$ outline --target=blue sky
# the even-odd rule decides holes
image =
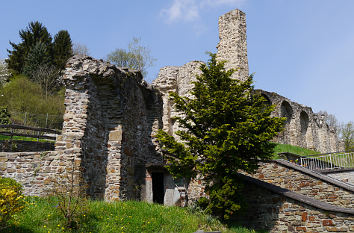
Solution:
[[[335,115],[340,122],[354,121],[354,1],[350,0],[158,0],[142,1],[132,0],[128,1],[110,0],[91,1],[73,0],[50,1],[36,0],[28,1],[13,0],[1,2],[0,27],[0,59],[6,59],[10,41],[19,43],[19,30],[24,29],[30,21],[38,20],[44,24],[52,35],[63,29],[68,30],[73,41],[87,46],[91,56],[103,59],[116,48],[126,48],[133,37],[140,37],[143,45],[150,48],[152,56],[157,59],[154,66],[148,69],[146,80],[150,82],[155,79],[161,67],[171,65],[181,65],[194,60],[207,61],[206,51],[216,52],[216,46],[218,42],[218,16],[238,7],[247,14],[247,35],[250,72],[255,74],[255,87],[269,91],[274,91],[296,102],[312,107],[315,112],[324,110]]]

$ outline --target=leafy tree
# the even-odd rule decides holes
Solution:
[[[51,56],[52,54],[52,37],[48,32],[45,26],[36,20],[35,22],[30,22],[28,26],[25,30],[20,30],[19,34],[21,39],[21,43],[17,44],[9,42],[13,49],[12,51],[8,50],[9,57],[6,61],[8,65],[8,68],[18,74],[22,73],[25,63],[26,58],[28,54],[32,49],[34,47],[40,42],[46,46],[48,51],[48,55]]]
[[[81,44],[77,43],[74,43],[72,47],[73,54],[76,55],[87,55],[87,56],[89,55],[89,51],[86,45]]]
[[[230,78],[234,70],[225,71],[224,62],[216,63],[215,54],[211,54],[211,58],[207,65],[201,65],[202,74],[198,76],[191,93],[193,97],[182,97],[175,93],[170,93],[171,98],[175,104],[177,110],[184,115],[175,119],[184,130],[176,132],[180,139],[179,141],[161,129],[156,136],[167,161],[167,168],[175,177],[196,178],[199,174],[205,182],[205,190],[209,197],[201,201],[209,212],[226,219],[240,209],[242,200],[239,194],[242,186],[237,175],[239,169],[248,172],[253,172],[257,167],[258,162],[272,157],[274,144],[269,141],[282,130],[284,119],[270,116],[275,106],[269,106],[264,98],[255,91],[252,85],[252,75],[244,82]]]
[[[10,75],[8,70],[7,67],[6,63],[4,61],[0,60],[0,86],[7,82],[9,78]]]
[[[58,69],[64,69],[67,61],[73,54],[72,47],[72,43],[70,35],[67,30],[61,30],[55,35],[53,45],[53,51],[54,63]]]
[[[342,125],[341,130],[341,137],[344,143],[344,147],[345,151],[349,152],[350,151],[354,151],[354,126],[353,122],[349,122],[347,123]]]
[[[32,78],[36,83],[40,84],[45,94],[46,99],[47,99],[49,94],[54,91],[57,90],[57,87],[60,87],[59,78],[60,73],[58,69],[55,66],[46,64],[41,64],[32,74]]]
[[[118,66],[123,67],[127,67],[133,69],[139,70],[145,77],[147,73],[146,69],[152,66],[155,60],[150,54],[150,50],[146,47],[140,45],[140,39],[134,37],[132,41],[130,42],[128,46],[128,50],[122,49],[117,49],[111,53],[107,55],[107,60],[112,63]]]

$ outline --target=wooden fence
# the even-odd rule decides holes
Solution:
[[[28,137],[31,138],[37,138],[37,140],[42,139],[52,140],[56,140],[56,136],[57,135],[61,133],[60,131],[46,128],[39,128],[26,126],[11,124],[7,125],[0,125],[0,135],[6,136],[10,136],[12,141],[14,136]],[[44,135],[47,134],[54,134],[55,136],[49,135]]]

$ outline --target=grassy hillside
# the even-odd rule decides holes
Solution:
[[[194,212],[186,208],[172,207],[167,207],[160,205],[133,201],[108,203],[99,201],[90,201],[86,212],[80,216],[80,223],[77,229],[70,232],[101,233],[136,232],[149,232],[154,233],[161,232],[165,233],[172,232],[194,232],[199,229],[206,231],[214,231],[219,230],[223,232],[237,232],[244,233],[257,232],[241,227],[237,227],[228,228],[215,219],[199,212]],[[46,233],[69,232],[64,227],[65,221],[56,208],[57,203],[55,199],[33,198],[28,198],[28,207],[21,213],[16,216],[12,222],[13,226],[9,229],[5,230],[9,233]]]
[[[274,150],[274,155],[273,159],[277,159],[279,158],[278,153],[284,152],[288,152],[299,155],[305,156],[310,155],[319,154],[319,152],[311,150],[296,146],[285,144],[277,144]]]

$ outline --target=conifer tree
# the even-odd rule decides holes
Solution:
[[[60,70],[64,69],[67,61],[73,54],[72,47],[72,43],[70,35],[67,30],[61,30],[55,35],[53,45],[53,54],[55,66]]]
[[[175,93],[170,93],[171,98],[175,104],[177,110],[181,113],[182,117],[176,117],[177,122],[184,129],[175,133],[180,137],[180,142],[166,132],[160,130],[156,136],[167,161],[167,168],[174,177],[183,177],[189,180],[201,176],[205,183],[205,191],[209,196],[199,201],[204,206],[208,212],[212,213],[224,219],[228,218],[241,208],[242,198],[239,193],[242,185],[237,174],[239,169],[248,172],[253,172],[257,167],[258,162],[271,158],[275,145],[269,141],[282,130],[284,118],[270,117],[275,106],[270,106],[262,96],[253,90],[251,75],[244,82],[230,78],[234,70],[224,70],[224,62],[217,63],[214,53],[207,65],[201,65],[202,74],[197,79],[191,92],[192,97],[182,97]]]
[[[19,74],[23,72],[23,69],[25,64],[25,60],[28,54],[35,45],[39,42],[43,43],[47,48],[48,52],[48,56],[52,59],[52,38],[44,25],[37,21],[33,22],[30,22],[28,26],[25,30],[20,30],[19,34],[21,39],[21,43],[17,44],[9,42],[13,49],[12,51],[8,50],[9,54],[9,58],[5,61],[8,63],[8,68],[14,72]]]

